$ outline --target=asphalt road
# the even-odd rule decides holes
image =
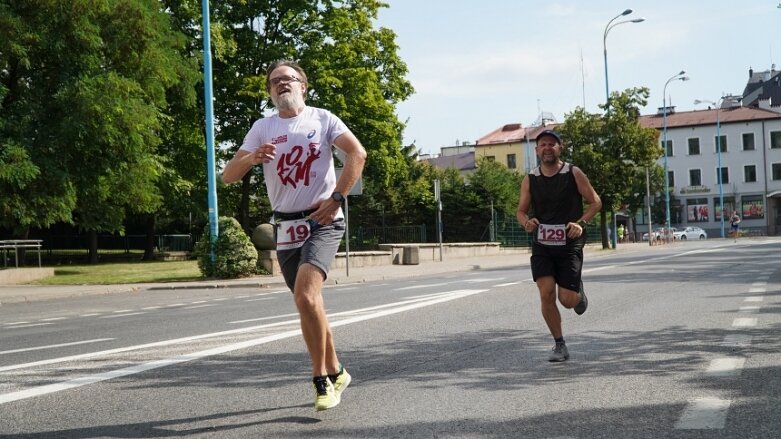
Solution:
[[[445,438],[521,437],[540,438],[781,438],[781,263],[781,240],[766,238],[733,243],[720,240],[683,243],[654,251],[588,258],[583,275],[591,305],[583,317],[563,309],[565,335],[572,358],[562,365],[546,362],[552,343],[539,312],[539,301],[528,267],[477,270],[415,278],[329,286],[324,294],[341,359],[354,377],[338,408],[315,413],[308,361],[290,293],[279,289],[243,288],[140,292],[15,304],[0,307],[0,438],[195,437],[244,438],[354,437]]]

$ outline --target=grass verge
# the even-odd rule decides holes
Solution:
[[[167,261],[116,263],[64,266],[55,269],[55,275],[31,283],[38,285],[99,285],[188,281],[204,280],[197,265],[197,261],[189,260],[187,261]]]

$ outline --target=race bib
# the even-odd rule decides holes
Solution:
[[[555,246],[562,246],[566,244],[566,225],[560,225],[540,224],[537,229],[537,242],[544,245]]]
[[[296,219],[294,220],[282,221],[278,223],[277,239],[276,248],[278,251],[283,250],[290,250],[300,248],[309,237],[310,235],[310,224],[308,219]]]

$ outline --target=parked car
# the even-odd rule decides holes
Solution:
[[[673,232],[674,239],[684,240],[691,239],[707,239],[707,234],[704,230],[699,227],[689,226],[682,230]]]
[[[652,235],[654,240],[659,240],[664,238],[665,234],[665,229],[664,227],[660,227],[653,231],[652,230]],[[648,241],[648,232],[647,232],[642,235],[642,240],[644,241]],[[676,228],[672,227],[668,230],[673,233],[673,237],[670,239],[674,239],[674,234],[677,230]]]

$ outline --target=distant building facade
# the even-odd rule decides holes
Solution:
[[[666,148],[669,186],[678,203],[670,206],[672,226],[683,227],[690,225],[702,227],[711,236],[720,237],[722,216],[726,224],[725,229],[729,232],[729,214],[736,209],[743,219],[741,227],[755,230],[772,235],[781,234],[781,113],[762,108],[741,106],[734,100],[724,99],[726,107],[695,111],[676,112],[674,107],[667,107],[666,124],[666,146],[664,140],[664,109],[660,109],[658,114],[639,117],[641,126],[659,129],[662,147]],[[716,141],[717,116],[719,121],[720,167]],[[663,166],[664,156],[657,162]],[[721,185],[717,177],[721,173]],[[722,197],[725,205],[719,205]]]

